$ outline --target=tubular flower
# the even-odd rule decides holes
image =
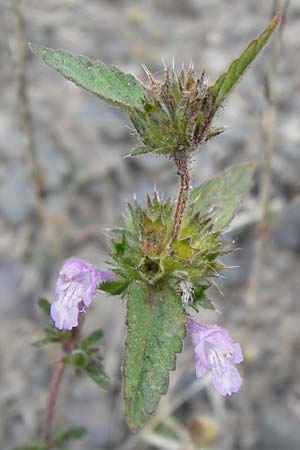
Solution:
[[[89,307],[96,293],[98,285],[101,281],[110,280],[115,278],[115,274],[111,272],[97,268],[84,260],[77,258],[70,258],[65,261],[62,267],[57,280],[55,288],[55,300],[51,307],[50,313],[55,325],[59,329],[65,329],[70,330],[74,327],[78,327],[78,317],[80,312],[84,312],[87,307]]]
[[[187,327],[192,336],[193,342],[195,346],[195,355],[196,377],[201,378],[211,369],[212,375],[212,383],[216,390],[223,396],[238,392],[242,383],[242,379],[238,371],[233,365],[243,362],[243,355],[240,345],[232,340],[227,330],[217,326],[212,326],[200,324],[193,319],[189,318],[187,322]]]

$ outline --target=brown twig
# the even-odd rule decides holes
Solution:
[[[15,9],[15,18],[16,22],[15,27],[16,32],[17,54],[18,69],[17,86],[17,93],[18,111],[20,118],[20,122],[21,128],[26,136],[27,140],[27,152],[26,157],[32,172],[33,181],[36,191],[36,199],[35,212],[37,220],[42,220],[43,216],[43,204],[42,200],[45,195],[45,189],[43,173],[42,169],[37,160],[32,119],[29,103],[28,92],[28,85],[26,73],[26,51],[24,31],[24,16],[23,18],[22,0],[16,0]]]
[[[172,234],[172,239],[176,238],[180,230],[181,225],[184,211],[185,209],[190,187],[190,178],[187,155],[185,149],[175,154],[174,159],[177,166],[178,172],[180,179],[179,192],[176,209],[174,217],[173,229]]]
[[[47,449],[50,449],[52,446],[52,427],[55,411],[55,406],[58,393],[64,373],[66,365],[63,361],[59,361],[56,365],[54,369],[50,383],[49,390],[44,413],[42,431],[42,437]],[[81,319],[77,328],[73,328],[70,337],[63,347],[64,352],[68,354],[72,352],[79,338],[80,332],[80,327],[82,323],[82,319]]]
[[[253,318],[258,288],[260,284],[265,251],[269,232],[268,221],[272,190],[272,158],[274,150],[274,130],[276,111],[276,101],[274,91],[274,82],[277,72],[277,64],[280,50],[283,27],[285,23],[289,4],[289,0],[287,0],[284,5],[281,23],[279,29],[273,39],[271,46],[268,68],[265,79],[265,97],[267,105],[263,113],[261,123],[261,132],[263,152],[263,162],[261,180],[260,198],[261,212],[261,218],[257,226],[255,243],[253,264],[249,279],[245,298],[246,314],[246,324],[250,329],[253,324]],[[280,11],[280,0],[274,0],[273,9],[272,13]]]

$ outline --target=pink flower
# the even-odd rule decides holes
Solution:
[[[199,324],[193,319],[189,318],[187,322],[187,329],[191,332],[195,350],[196,377],[203,377],[210,369],[212,373],[212,383],[216,390],[223,396],[238,392],[242,383],[242,379],[238,371],[233,365],[243,362],[243,355],[240,345],[232,340],[227,330],[217,326],[212,326]]]
[[[50,313],[56,327],[60,329],[66,329],[70,330],[74,327],[78,327],[78,318],[79,312],[84,312],[85,308],[89,307],[96,293],[99,282],[116,278],[114,273],[97,268],[85,261],[77,258],[70,258],[65,261],[59,274],[55,288],[55,301],[51,306]]]

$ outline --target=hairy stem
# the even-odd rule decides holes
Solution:
[[[176,209],[174,217],[173,229],[172,234],[172,239],[175,239],[179,233],[182,221],[183,215],[186,205],[188,197],[190,185],[190,177],[188,163],[188,158],[186,152],[182,150],[175,155],[174,159],[177,166],[178,172],[179,178],[180,176],[179,192]]]
[[[66,366],[64,362],[60,361],[56,365],[54,369],[50,383],[49,390],[44,413],[42,431],[42,437],[47,449],[50,449],[52,446],[52,426],[55,413],[55,406],[58,393],[64,373]],[[71,353],[79,338],[80,330],[80,325],[82,321],[79,320],[79,324],[78,327],[73,329],[71,333],[70,337],[63,347],[64,353]]]
[[[53,420],[55,409],[55,405],[58,392],[63,376],[65,368],[65,364],[62,362],[57,363],[53,372],[50,384],[48,396],[46,404],[44,417],[43,422],[43,439],[46,445],[47,449],[51,448],[51,433]]]

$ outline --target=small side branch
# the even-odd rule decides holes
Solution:
[[[17,62],[18,66],[17,89],[17,93],[18,111],[20,119],[20,125],[27,139],[27,152],[26,157],[31,170],[36,192],[36,211],[35,211],[37,219],[41,221],[43,217],[43,198],[45,195],[45,186],[44,182],[43,171],[37,160],[36,149],[34,139],[34,133],[32,120],[32,116],[30,110],[28,94],[28,85],[26,73],[26,51],[24,31],[25,26],[23,12],[23,0],[16,0],[15,7],[15,26],[17,49]]]
[[[177,166],[178,172],[179,178],[180,176],[179,192],[176,209],[174,217],[174,221],[172,235],[172,239],[176,238],[180,230],[181,225],[184,211],[186,206],[187,201],[190,187],[190,177],[188,163],[188,159],[186,151],[182,150],[175,155],[174,159]]]
[[[45,443],[47,448],[51,448],[51,433],[56,401],[58,392],[63,376],[65,369],[65,364],[62,362],[58,362],[53,372],[52,378],[50,384],[43,422],[43,440]]]
[[[51,448],[53,443],[52,440],[52,426],[54,418],[55,412],[55,406],[61,381],[62,381],[66,365],[64,362],[60,361],[56,365],[53,372],[49,388],[48,396],[47,398],[42,428],[42,437],[47,449]],[[69,340],[65,343],[64,348],[64,353],[71,353],[79,338],[80,326],[82,322],[79,317],[79,323],[78,327],[73,329],[70,336]]]

